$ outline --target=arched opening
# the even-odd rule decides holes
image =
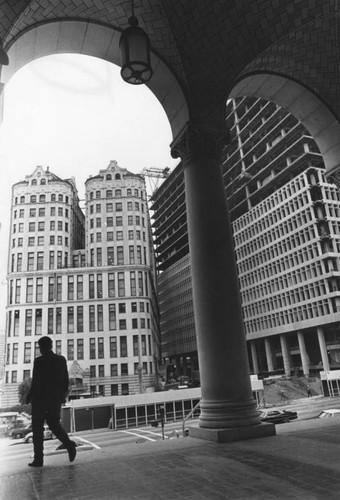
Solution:
[[[338,168],[340,155],[340,125],[338,120],[329,107],[315,94],[312,91],[301,84],[286,77],[276,74],[263,73],[248,75],[241,79],[233,88],[230,94],[231,98],[239,96],[252,96],[261,97],[277,104],[289,112],[305,126],[315,140],[322,155],[325,163],[327,174],[330,175]]]

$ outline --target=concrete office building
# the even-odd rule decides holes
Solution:
[[[340,315],[337,271],[339,267],[338,246],[340,217],[338,188],[325,180],[323,159],[308,131],[292,116],[273,103],[260,99],[240,98],[228,102],[227,109],[227,123],[231,133],[231,141],[225,150],[223,165],[225,189],[232,221],[246,338],[248,342],[250,365],[254,373],[305,374],[339,366]],[[196,352],[191,292],[190,265],[182,168],[181,164],[153,196],[153,205],[159,275],[158,279],[161,315],[162,346],[165,363],[175,366],[175,374],[192,376],[192,364]]]
[[[158,313],[153,279],[154,270],[144,178],[118,166],[116,161],[111,161],[108,167],[86,181],[85,216],[80,208],[77,191],[73,179],[62,180],[48,170],[39,167],[23,181],[13,185],[8,276],[8,291],[5,380],[3,388],[2,407],[17,403],[18,384],[31,376],[34,358],[38,353],[37,342],[40,335],[52,335],[55,351],[66,356],[72,384],[71,396],[96,394],[109,395],[136,393],[155,386],[159,350],[158,327]]]

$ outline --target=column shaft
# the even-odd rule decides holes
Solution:
[[[291,375],[290,370],[291,369],[290,362],[290,354],[288,349],[287,342],[285,335],[283,334],[284,335],[280,335],[280,340],[282,353],[284,369],[286,377]]]
[[[303,375],[309,376],[309,364],[307,351],[306,349],[304,336],[302,332],[298,331],[297,333],[299,346],[300,353],[303,371]]]
[[[252,358],[253,368],[254,374],[258,374],[259,372],[258,361],[257,356],[256,345],[254,340],[250,341],[251,354]]]
[[[318,326],[317,331],[317,332],[319,344],[321,356],[324,371],[330,371],[329,359],[328,356],[326,344],[324,334],[323,328]]]
[[[270,342],[270,339],[266,338],[264,339],[265,345],[266,357],[267,363],[267,367],[269,372],[273,372],[274,370],[273,364],[272,353]]]
[[[194,310],[201,377],[202,395],[200,426],[210,428],[222,428],[248,425],[259,423],[259,418],[255,408],[255,402],[252,396],[243,322],[231,227],[226,202],[222,175],[219,163],[215,160],[206,159],[196,160],[186,161],[184,171],[185,179],[188,227],[192,273]]]

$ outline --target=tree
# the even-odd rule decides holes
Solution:
[[[24,381],[18,386],[18,391],[19,401],[21,405],[25,405],[26,403],[26,399],[29,391],[31,387],[32,380],[30,377],[29,379],[22,380]]]

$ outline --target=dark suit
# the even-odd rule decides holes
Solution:
[[[34,459],[38,461],[43,461],[43,438],[44,424],[45,420],[51,430],[55,435],[65,446],[68,449],[72,443],[67,434],[60,423],[60,412],[62,403],[64,403],[67,395],[69,380],[66,361],[64,357],[56,354],[51,351],[46,351],[39,357],[35,359],[34,364],[32,382],[30,392],[26,401],[32,403],[32,422],[34,453]]]

